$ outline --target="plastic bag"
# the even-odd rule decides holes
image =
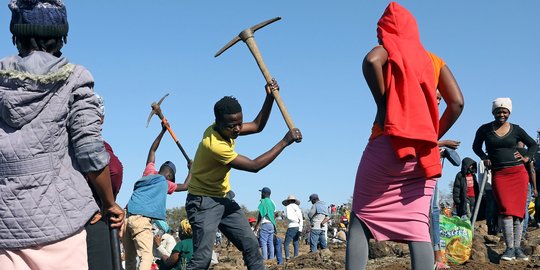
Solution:
[[[442,215],[440,217],[440,241],[441,251],[444,251],[444,256],[447,261],[456,264],[462,264],[469,260],[472,248],[472,232],[470,220],[465,216],[463,219],[456,216],[454,217],[449,217]]]

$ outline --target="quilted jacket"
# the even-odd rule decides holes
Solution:
[[[78,232],[98,209],[88,185],[82,173],[102,169],[109,163],[109,156],[106,151],[100,134],[101,126],[99,120],[97,99],[93,92],[93,77],[84,67],[71,64],[63,57],[59,58],[44,52],[34,52],[24,58],[13,56],[0,60],[0,249],[18,249],[43,245],[67,238]]]

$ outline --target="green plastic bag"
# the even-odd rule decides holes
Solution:
[[[444,254],[444,258],[449,262],[456,264],[462,264],[469,260],[472,248],[472,232],[470,220],[465,215],[463,219],[456,216],[452,217],[441,215],[440,218],[440,228],[441,250]]]

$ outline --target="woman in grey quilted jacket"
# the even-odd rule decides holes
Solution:
[[[9,4],[12,14],[10,29],[19,54],[0,60],[0,264],[2,269],[88,269],[84,226],[99,209],[96,204],[84,176],[86,174],[102,201],[102,213],[111,215],[111,227],[120,227],[124,218],[124,211],[114,201],[108,167],[109,158],[100,134],[100,118],[98,114],[98,101],[93,92],[93,77],[83,66],[71,64],[60,52],[67,35],[68,27],[65,5],[59,0],[12,0]]]

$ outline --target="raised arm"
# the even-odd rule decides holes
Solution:
[[[443,66],[440,73],[438,89],[440,93],[446,104],[446,108],[440,119],[439,124],[439,139],[447,132],[459,117],[463,109],[464,105],[464,101],[463,96],[459,87],[453,75],[450,70],[447,66]]]
[[[261,132],[264,128],[268,120],[272,107],[274,99],[272,95],[272,91],[279,91],[279,86],[274,78],[271,83],[265,86],[266,92],[267,94],[261,109],[258,114],[252,122],[247,122],[243,123],[241,130],[239,135],[247,135]]]
[[[233,168],[240,170],[252,172],[257,172],[262,169],[268,165],[288,146],[293,142],[302,138],[302,133],[296,128],[291,131],[287,132],[283,139],[278,142],[275,146],[265,153],[253,160],[249,159],[249,158],[242,155],[238,155],[235,159],[228,164]]]
[[[155,152],[156,152],[158,148],[162,138],[167,129],[165,125],[162,124],[162,129],[152,144],[149,151],[147,159],[146,164],[151,163],[155,163]]]
[[[384,122],[386,113],[385,85],[383,71],[383,66],[387,63],[388,59],[388,54],[386,50],[381,46],[377,46],[370,51],[365,57],[363,61],[362,68],[364,76],[369,88],[376,103],[377,108],[377,112],[375,120],[381,128],[384,128]]]

